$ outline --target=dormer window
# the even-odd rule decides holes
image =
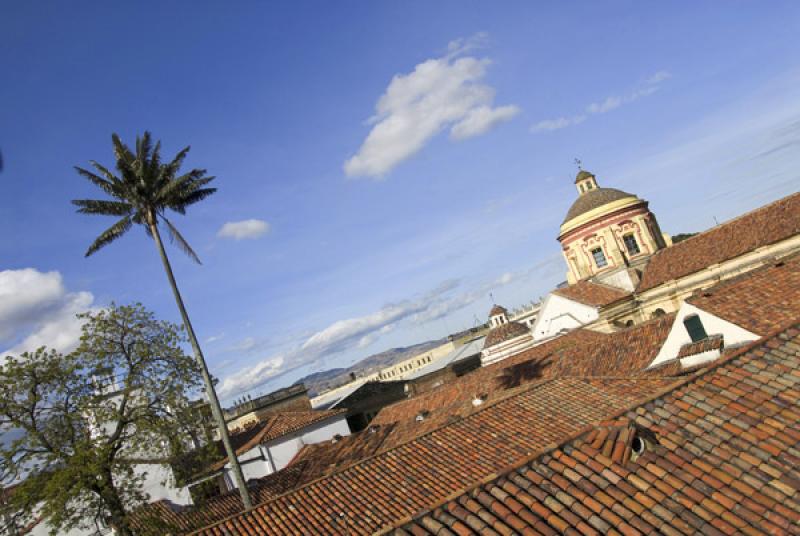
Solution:
[[[699,316],[695,314],[686,317],[683,322],[688,334],[690,337],[692,342],[698,342],[707,339],[708,337],[707,333]]]
[[[627,251],[630,256],[634,256],[640,254],[640,248],[634,234],[630,233],[623,236],[623,241],[625,245]]]
[[[591,251],[595,263],[598,268],[602,268],[607,266],[607,261],[603,251],[601,247],[599,247],[592,250]]]

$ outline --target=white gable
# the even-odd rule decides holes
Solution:
[[[532,329],[534,340],[542,340],[556,336],[562,331],[567,331],[578,328],[595,321],[599,317],[597,308],[575,301],[551,292],[545,299],[540,310],[539,315]]]
[[[678,312],[671,329],[659,352],[649,367],[653,367],[667,362],[677,358],[681,347],[692,342],[691,338],[684,324],[684,318],[696,314],[700,319],[708,335],[722,335],[726,346],[740,344],[757,340],[761,337],[739,326],[698,308],[691,304],[684,302]],[[682,363],[686,366],[697,364],[703,361],[701,355]]]

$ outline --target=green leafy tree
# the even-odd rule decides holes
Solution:
[[[187,208],[214,193],[217,189],[207,187],[214,177],[207,176],[204,169],[195,169],[180,175],[180,168],[190,148],[183,148],[170,163],[162,163],[160,153],[160,141],[153,148],[150,133],[146,131],[141,138],[137,137],[135,152],[124,145],[117,134],[112,135],[117,175],[95,161],[90,161],[97,173],[78,167],[76,171],[110,196],[112,200],[73,200],[80,213],[119,217],[118,221],[99,236],[85,253],[87,257],[124,235],[135,224],[143,226],[147,234],[154,239],[203,378],[214,418],[218,427],[244,507],[250,509],[252,505],[237,457],[232,447],[222,411],[199,344],[175,280],[171,266],[162,242],[159,227],[163,223],[171,240],[177,244],[183,252],[199,263],[197,255],[167,217],[168,210],[184,215]]]
[[[131,535],[130,513],[149,499],[142,487],[147,473],[171,461],[191,447],[190,440],[203,426],[189,399],[200,390],[201,378],[194,361],[180,348],[186,339],[180,326],[156,319],[138,303],[80,315],[85,321],[79,347],[67,355],[44,348],[7,359],[0,367],[0,428],[17,430],[17,438],[0,447],[0,467],[7,483],[12,480],[18,483],[5,498],[6,522],[22,528],[35,516],[42,516],[56,533],[79,527],[89,528],[101,520],[114,528],[119,536]]]

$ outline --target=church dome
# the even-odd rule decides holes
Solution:
[[[639,200],[635,195],[613,188],[596,188],[588,191],[578,197],[578,198],[569,209],[562,225],[574,219],[595,209],[616,201],[626,199]]]

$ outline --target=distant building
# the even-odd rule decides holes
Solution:
[[[494,305],[489,314],[489,321],[490,329],[485,339],[481,359],[482,367],[491,364],[516,354],[531,346],[534,342],[530,328],[516,321],[509,320],[507,311],[503,306]]]
[[[231,408],[226,408],[225,417],[229,430],[245,427],[264,419],[268,415],[284,412],[310,411],[312,409],[307,389],[303,384],[297,384],[251,399],[243,400]]]
[[[231,442],[240,464],[246,481],[263,477],[285,468],[302,447],[350,434],[345,412],[341,410],[322,411],[310,410],[306,411],[271,413],[241,429],[237,429],[231,435]],[[213,445],[221,458],[206,467],[197,464],[193,467],[195,475],[189,478],[188,490],[194,503],[235,489],[235,483],[231,475],[231,466],[220,441]]]

